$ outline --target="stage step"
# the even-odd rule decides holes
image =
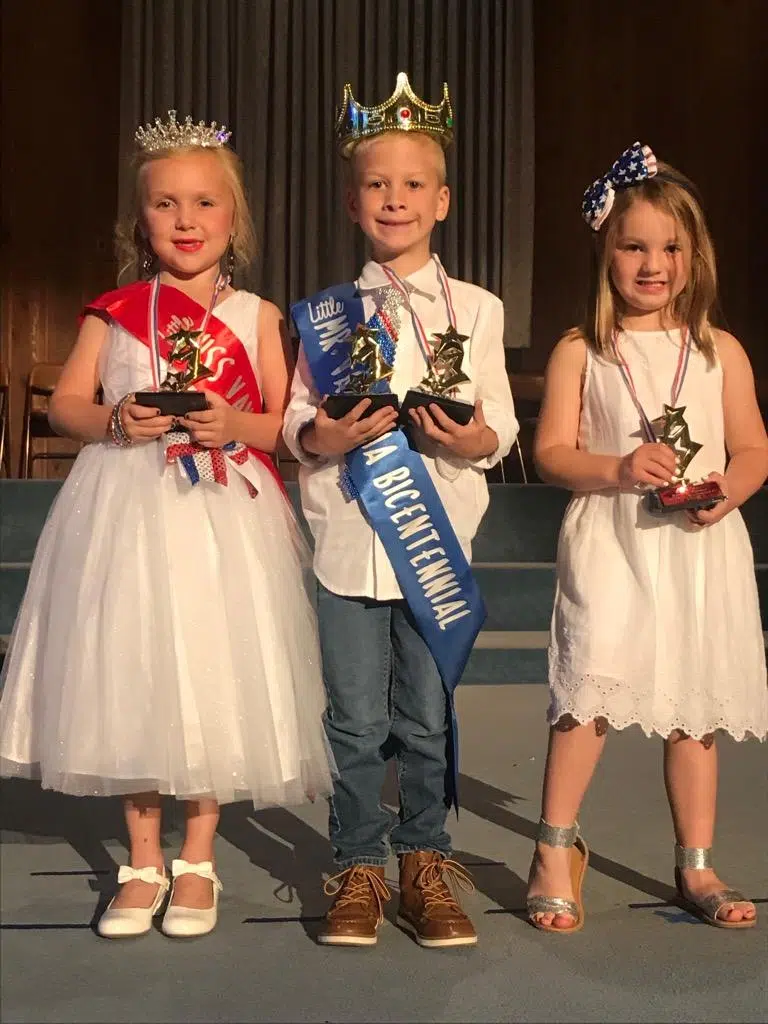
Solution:
[[[463,681],[472,684],[546,683],[546,652],[555,582],[555,561],[559,526],[568,501],[567,492],[540,484],[491,484],[490,505],[474,545],[474,570],[487,606],[488,618],[472,652]],[[57,481],[0,480],[0,658],[22,598],[34,550],[46,517],[61,483]],[[764,629],[768,627],[768,488],[761,490],[743,509],[758,563],[757,575]],[[288,483],[289,494],[303,526],[297,484]]]

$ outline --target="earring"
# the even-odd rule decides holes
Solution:
[[[141,270],[143,275],[147,277],[152,276],[156,257],[153,251],[146,247],[143,251],[141,259]]]
[[[222,274],[231,282],[234,274],[236,261],[232,237],[222,258],[221,265]]]

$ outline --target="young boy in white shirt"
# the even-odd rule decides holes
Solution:
[[[434,225],[449,214],[444,148],[452,139],[453,119],[446,87],[441,105],[426,105],[412,92],[406,75],[400,73],[393,97],[377,108],[360,107],[347,85],[336,129],[341,152],[348,161],[347,211],[370,241],[372,256],[355,283],[334,287],[291,307],[302,343],[284,425],[284,439],[299,460],[303,510],[314,537],[323,669],[328,697],[326,729],[339,774],[330,804],[330,837],[340,870],[319,942],[334,945],[374,945],[388,893],[383,871],[391,848],[401,861],[399,923],[412,932],[420,945],[436,948],[477,943],[476,931],[445,882],[450,877],[471,888],[466,871],[450,859],[451,842],[445,827],[449,806],[456,801],[457,753],[453,693],[485,614],[469,565],[472,541],[489,501],[484,472],[508,453],[518,431],[504,358],[502,301],[483,289],[448,277],[429,246]],[[387,761],[392,755],[397,761],[400,807],[397,821],[380,803]],[[378,393],[402,401],[421,385],[422,404],[404,414],[392,405],[376,406]],[[361,399],[343,416],[327,395],[357,390]]]

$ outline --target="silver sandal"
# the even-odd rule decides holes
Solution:
[[[586,844],[580,836],[578,822],[569,828],[553,826],[541,818],[539,822],[537,841],[548,846],[570,848],[570,871],[575,900],[558,897],[550,897],[539,894],[527,897],[526,903],[528,920],[537,929],[551,933],[572,934],[582,929],[584,921],[584,910],[581,896],[582,886],[588,862],[589,852]],[[534,916],[547,913],[568,914],[574,918],[574,924],[564,928],[543,923]]]
[[[699,899],[694,899],[684,891],[681,869],[696,869],[701,870],[711,868],[711,848],[684,847],[675,843],[675,885],[680,898],[680,903],[690,912],[706,923],[716,927],[730,929],[742,929],[755,927],[758,917],[733,921],[725,920],[718,915],[724,907],[729,909],[739,902],[754,906],[740,891],[728,888],[721,889]]]

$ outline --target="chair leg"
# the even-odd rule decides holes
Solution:
[[[0,424],[0,472],[5,471],[7,477],[11,477],[10,468],[10,460],[7,448],[8,399],[6,393],[3,393],[1,401]]]
[[[31,441],[30,432],[31,404],[31,400],[28,394],[25,403],[20,451],[19,468],[19,477],[22,479],[28,479],[30,466],[30,445]]]

